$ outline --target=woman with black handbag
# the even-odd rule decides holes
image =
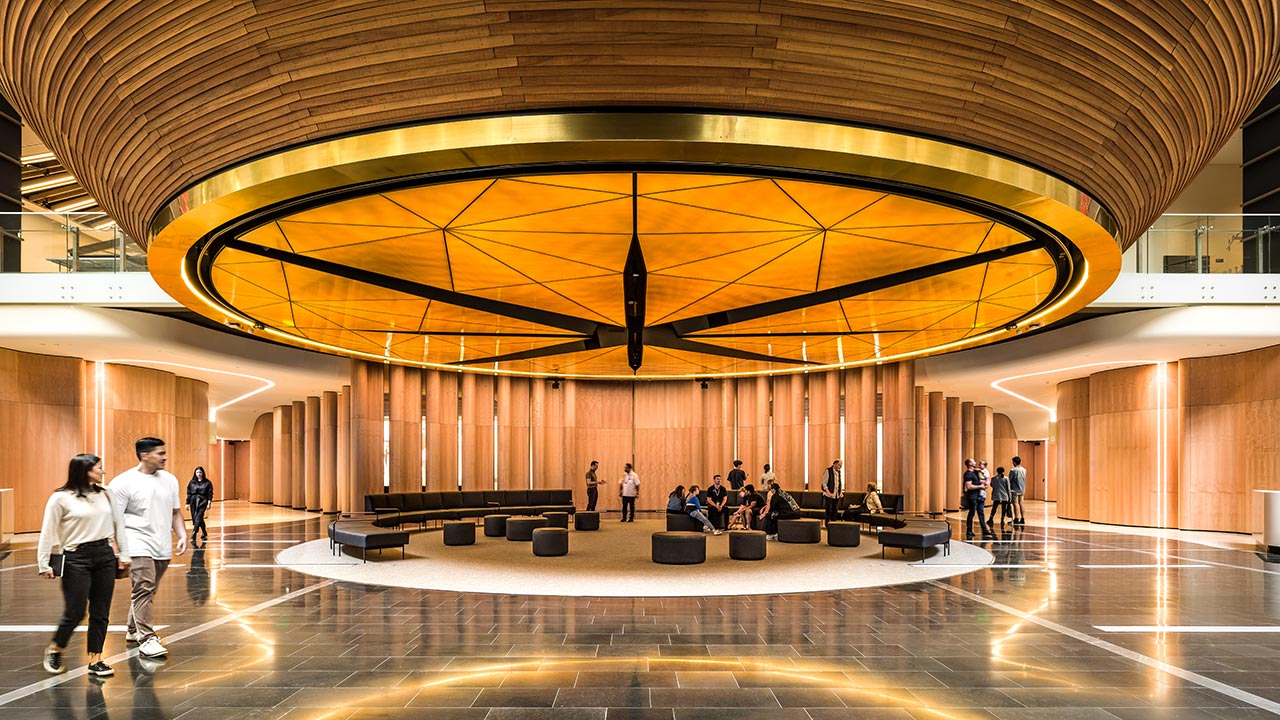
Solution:
[[[128,570],[129,557],[123,518],[115,509],[108,491],[100,485],[104,472],[100,458],[91,454],[80,454],[70,460],[67,482],[53,493],[47,503],[38,544],[38,573],[50,580],[61,575],[64,610],[52,640],[44,654],[43,667],[50,674],[59,674],[67,671],[63,655],[75,628],[85,616],[86,602],[90,610],[86,646],[89,662],[88,671],[91,676],[104,677],[113,675],[113,669],[101,660],[108,624],[108,617],[116,578]],[[56,543],[61,549],[61,556],[51,558],[51,549]]]

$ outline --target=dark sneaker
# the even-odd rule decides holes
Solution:
[[[46,648],[43,660],[43,666],[46,671],[51,674],[60,674],[66,671],[61,652],[56,651]]]
[[[99,661],[88,666],[87,670],[90,675],[100,677],[108,677],[114,675],[114,670],[108,665],[105,662]]]

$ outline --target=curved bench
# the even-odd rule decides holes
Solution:
[[[932,546],[943,545],[943,555],[949,555],[949,546],[951,538],[951,529],[948,523],[940,521],[908,521],[903,527],[881,530],[877,537],[882,547],[882,559],[886,547],[897,547],[904,551],[908,548],[917,548],[921,550],[921,562],[925,561],[925,550]]]
[[[362,551],[362,561],[367,562],[367,550],[400,547],[404,559],[404,548],[409,541],[409,534],[405,531],[379,527],[369,520],[333,520],[329,526],[331,546],[335,553],[341,552],[343,546],[359,547]]]

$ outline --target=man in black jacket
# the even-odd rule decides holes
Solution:
[[[825,513],[824,527],[825,524],[838,519],[838,508],[840,500],[844,494],[842,472],[842,463],[841,459],[836,459],[824,472],[821,488]]]

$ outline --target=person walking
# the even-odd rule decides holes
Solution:
[[[1021,456],[1014,456],[1012,460],[1012,466],[1009,472],[1010,501],[1013,518],[1013,525],[1025,525],[1025,511],[1023,505],[1023,500],[1026,489],[1026,470],[1021,464]]]
[[[593,460],[590,464],[589,469],[586,473],[587,499],[586,511],[595,511],[598,498],[598,487],[601,484],[597,477],[598,461]]]
[[[836,459],[824,472],[821,486],[825,515],[823,523],[824,527],[833,520],[837,520],[840,500],[844,495],[844,488],[842,478],[842,463],[841,459]]]
[[[173,534],[177,535],[176,554],[181,555],[186,551],[186,533],[177,479],[163,468],[168,460],[164,441],[153,437],[145,437],[135,441],[135,452],[140,464],[115,477],[107,488],[125,520],[130,556],[131,605],[125,638],[126,643],[139,643],[139,653],[147,657],[167,656],[168,651],[155,632],[153,622],[153,604],[155,593],[175,552]]]
[[[101,658],[108,627],[109,614],[117,572],[129,569],[129,546],[123,518],[101,483],[104,471],[100,458],[91,454],[80,454],[70,460],[66,482],[53,493],[47,501],[37,547],[37,572],[48,580],[57,577],[51,562],[51,548],[56,544],[61,548],[61,587],[65,607],[52,639],[44,651],[43,668],[52,675],[66,672],[64,654],[73,632],[84,617],[87,602],[89,618],[86,646],[89,663],[87,671],[92,676],[107,677],[115,673]]]
[[[207,529],[204,517],[213,500],[213,487],[211,481],[207,478],[203,466],[198,466],[195,470],[186,490],[186,504],[191,514],[192,520],[191,542],[195,544],[197,531],[201,532],[201,540],[208,540]]]
[[[624,476],[619,480],[620,495],[622,502],[622,522],[634,522],[635,507],[640,485],[640,479],[634,471],[631,463],[626,463],[624,467]]]
[[[746,472],[742,469],[743,461],[735,459],[733,462],[733,469],[729,471],[727,479],[731,489],[738,491],[746,484],[747,476]]]

